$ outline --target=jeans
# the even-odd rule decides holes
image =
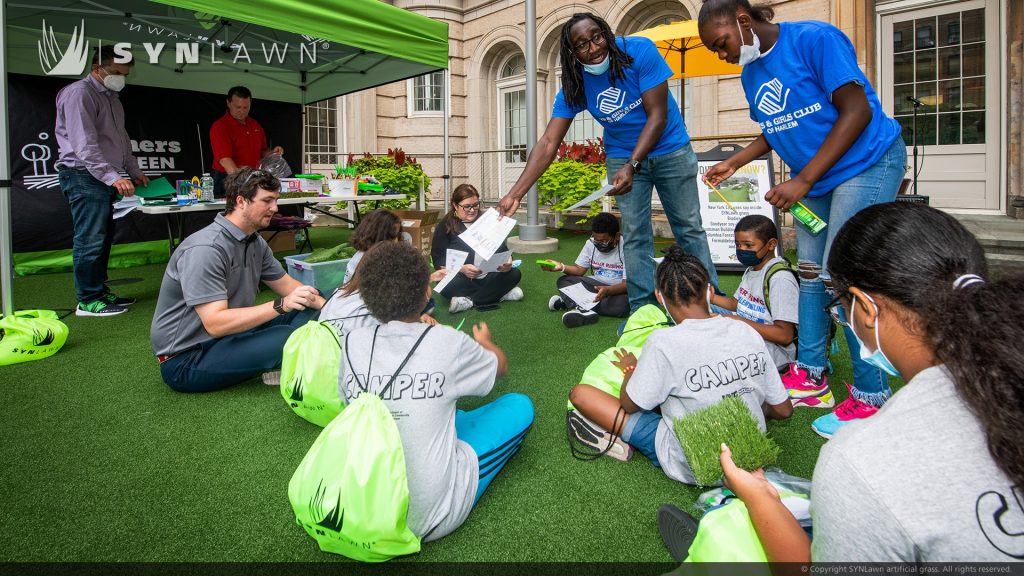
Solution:
[[[478,486],[474,501],[475,505],[489,485],[520,447],[534,420],[534,407],[529,397],[518,393],[507,393],[489,403],[468,412],[460,410],[456,412],[455,426],[458,439],[469,444],[477,455],[479,466],[479,475]]]
[[[662,468],[656,452],[656,433],[662,417],[652,411],[641,410],[630,415],[622,429],[620,438],[644,454],[656,467]]]
[[[592,310],[601,316],[618,317],[627,317],[629,313],[628,294],[615,294],[602,299]],[[556,287],[560,289],[577,284],[582,284],[590,291],[596,295],[598,288],[606,285],[590,276],[561,275],[556,281]],[[559,294],[563,301],[569,309],[575,308],[575,303],[569,298]]]
[[[831,318],[824,308],[833,297],[826,262],[833,240],[844,224],[859,211],[869,206],[894,200],[905,173],[906,151],[903,139],[898,137],[883,157],[860,174],[844,182],[829,193],[819,197],[806,197],[802,201],[809,209],[827,222],[827,229],[816,235],[811,233],[801,224],[796,225],[800,296],[799,309],[798,366],[807,370],[814,376],[820,375],[826,365],[828,332]],[[849,351],[853,362],[854,382],[853,396],[862,401],[879,406],[892,394],[885,374],[860,359],[858,342],[849,328],[844,328]]]
[[[280,368],[282,363],[283,347],[294,330],[317,317],[320,311],[308,308],[301,311],[296,310],[280,316],[260,326],[244,332],[206,341],[167,360],[160,365],[162,377],[169,387],[179,392],[209,392],[229,387],[259,375],[264,372]]]
[[[616,197],[621,214],[624,253],[630,309],[631,313],[646,304],[654,304],[655,272],[653,233],[651,221],[652,186],[656,188],[676,241],[684,251],[699,258],[707,270],[712,284],[717,288],[719,279],[711,258],[707,239],[700,216],[700,203],[696,184],[697,160],[690,144],[666,155],[645,158],[634,177],[632,191]],[[628,158],[607,158],[606,163],[607,172],[610,178],[627,162]]]
[[[58,174],[60,188],[70,204],[74,230],[72,254],[73,258],[74,280],[77,302],[85,304],[100,299],[106,292],[107,269],[114,234],[113,203],[118,195],[116,189],[94,178],[87,170],[61,168]]]
[[[523,273],[518,269],[514,268],[504,272],[492,272],[481,278],[471,279],[460,273],[440,292],[443,296],[450,299],[457,296],[468,297],[477,306],[497,303],[501,298],[519,284]]]

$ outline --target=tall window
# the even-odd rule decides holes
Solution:
[[[912,142],[913,104],[907,97],[914,97],[922,103],[917,112],[917,144],[925,145],[985,144],[985,19],[984,8],[893,23],[893,45],[894,115],[903,128],[903,137],[907,144]]]
[[[311,104],[305,106],[305,143],[306,161],[310,164],[334,164],[339,153],[337,135],[337,98],[332,98]]]
[[[521,163],[526,161],[527,133],[527,124],[525,82],[526,65],[525,58],[521,53],[509,57],[499,70],[498,78],[500,106],[499,114],[502,140],[501,145],[505,150],[504,157],[506,163]]]
[[[444,71],[439,71],[414,78],[412,82],[412,112],[442,112],[443,107],[444,89]]]

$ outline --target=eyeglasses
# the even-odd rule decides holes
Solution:
[[[457,206],[461,208],[467,212],[471,212],[478,211],[480,207],[480,203],[478,202],[474,204],[457,204]]]
[[[850,327],[850,323],[846,320],[844,308],[842,308],[841,299],[845,294],[845,293],[838,295],[828,304],[823,308],[832,318],[836,323],[843,327]]]
[[[584,40],[574,45],[573,49],[576,53],[581,54],[585,53],[589,50],[589,46],[592,44],[597,47],[605,46],[606,40],[603,33],[599,33],[588,40]]]

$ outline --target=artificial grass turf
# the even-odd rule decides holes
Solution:
[[[66,347],[51,359],[0,368],[6,399],[3,442],[0,446],[0,489],[5,509],[0,518],[2,561],[345,561],[340,557],[323,553],[295,522],[287,496],[287,482],[321,429],[292,414],[275,387],[266,387],[257,379],[224,391],[192,395],[173,392],[162,381],[149,342],[149,330],[164,265],[110,271],[113,280],[140,276],[141,282],[114,287],[118,293],[140,299],[128,313],[113,318],[65,318],[71,332]],[[509,359],[510,374],[496,383],[490,397],[463,399],[460,408],[472,409],[504,392],[524,392],[534,401],[537,419],[522,448],[486,492],[464,525],[449,537],[425,544],[421,553],[399,561],[647,561],[671,562],[659,539],[654,512],[667,501],[688,509],[701,491],[670,480],[639,454],[626,463],[604,458],[589,463],[574,460],[567,449],[564,418],[567,393],[596,354],[615,343],[619,319],[603,318],[596,324],[568,331],[547,307],[558,274],[541,272],[532,255],[523,255],[523,302],[502,303],[500,310],[449,315],[446,300],[437,297],[439,321],[454,326],[465,316],[467,334],[472,322],[485,321]],[[791,474],[809,478],[823,440],[808,427],[825,410],[799,409],[789,421],[768,423],[768,430],[783,449],[777,464]],[[71,308],[74,304],[71,273],[15,278],[16,308]],[[573,261],[589,235],[557,231],[561,249],[545,257]],[[837,402],[847,396],[841,382],[852,378],[844,347],[832,378]],[[348,230],[314,229],[314,244],[320,248],[347,238]],[[734,292],[739,274],[721,274],[722,290]],[[265,289],[260,300],[272,298]]]

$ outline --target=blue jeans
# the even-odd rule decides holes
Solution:
[[[651,221],[652,186],[656,188],[674,237],[683,250],[699,258],[708,271],[711,283],[717,288],[719,279],[711,258],[707,239],[700,216],[700,203],[696,184],[697,162],[692,146],[688,144],[675,152],[643,160],[633,180],[632,191],[616,197],[621,214],[624,252],[630,310],[631,314],[645,304],[654,304],[655,272],[653,233]],[[626,162],[628,158],[606,158],[606,169],[610,179]]]
[[[491,402],[471,411],[457,410],[455,424],[457,437],[471,446],[477,455],[479,466],[478,488],[474,500],[474,506],[489,485],[520,447],[534,420],[534,407],[529,397],[518,393],[507,393]]]
[[[301,311],[292,311],[253,329],[244,332],[206,341],[167,360],[160,365],[162,377],[169,387],[179,392],[209,392],[229,387],[257,376],[264,372],[280,368],[282,363],[283,347],[294,330],[317,317],[319,311],[309,308]]]
[[[662,468],[656,452],[656,433],[662,417],[654,412],[642,410],[629,415],[620,435],[623,440],[645,455],[656,467]]]
[[[100,299],[106,292],[107,269],[114,233],[114,226],[112,205],[117,196],[116,189],[94,178],[87,170],[62,168],[58,174],[60,188],[70,204],[74,230],[72,254],[73,258],[74,282],[77,301],[84,304]]]
[[[814,376],[820,375],[826,365],[827,355],[826,349],[830,318],[824,308],[833,297],[826,262],[834,238],[845,223],[859,211],[869,206],[894,200],[905,173],[906,151],[902,138],[897,138],[883,157],[860,174],[842,183],[831,192],[819,197],[806,197],[802,201],[809,209],[827,222],[827,227],[821,234],[812,234],[801,224],[796,225],[800,294],[799,309],[798,366],[807,370]],[[892,394],[885,373],[860,360],[858,343],[849,328],[845,328],[846,340],[853,364],[855,398],[879,407]]]

